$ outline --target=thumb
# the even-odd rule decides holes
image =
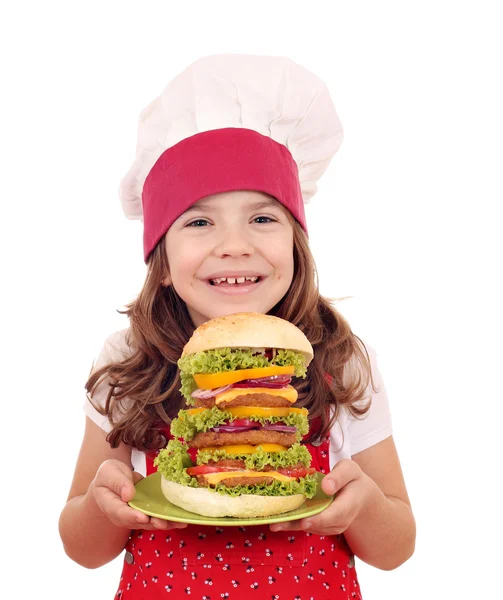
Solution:
[[[328,495],[332,495],[336,492],[337,488],[337,483],[333,480],[336,478],[332,477],[331,478],[332,473],[328,473],[323,479],[321,483],[322,490]]]
[[[128,502],[132,500],[136,493],[135,485],[144,478],[141,474],[135,471],[129,472],[130,480],[125,482],[121,490],[121,498],[124,502]]]
[[[351,481],[357,477],[360,470],[356,463],[350,459],[340,459],[334,467],[331,472],[324,477],[321,484],[322,489],[327,495],[332,495],[340,490]]]
[[[120,497],[122,501],[127,502],[133,498],[135,494],[134,483],[135,474],[129,466],[119,460],[109,459],[104,462],[100,467],[96,476],[97,484],[110,490]]]

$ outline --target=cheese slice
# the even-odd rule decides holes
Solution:
[[[285,482],[295,481],[296,478],[283,475],[278,472],[271,471],[265,472],[260,472],[248,470],[244,470],[242,471],[224,472],[204,474],[204,476],[209,484],[218,484],[221,480],[239,477],[255,478],[267,476],[280,481]]]
[[[240,396],[252,394],[266,394],[274,396],[278,396],[284,398],[292,404],[298,399],[298,393],[293,386],[288,385],[287,387],[279,389],[264,388],[260,387],[254,388],[232,388],[215,396],[215,404],[217,405],[223,402],[229,402]]]

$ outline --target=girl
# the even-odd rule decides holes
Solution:
[[[394,569],[410,557],[414,550],[415,525],[392,436],[386,395],[372,352],[356,337],[340,314],[320,295],[315,284],[315,267],[309,248],[303,203],[315,193],[316,183],[343,140],[341,126],[323,82],[288,59],[227,55],[203,58],[177,77],[141,115],[136,161],[120,187],[126,215],[144,221],[144,255],[148,271],[143,289],[126,311],[131,327],[109,337],[87,383],[86,428],[67,504],[60,515],[60,533],[68,556],[91,569],[105,564],[126,550],[116,598],[150,599],[161,597],[234,598],[329,599],[361,598],[353,556],[382,569]],[[149,517],[126,504],[135,496],[134,484],[153,471],[153,459],[169,438],[169,422],[183,406],[176,363],[194,328],[211,318],[244,311],[269,313],[291,321],[306,333],[316,354],[306,379],[297,384],[300,405],[310,409],[311,427],[304,440],[317,470],[326,474],[321,486],[327,494],[338,493],[332,505],[316,517],[266,526],[216,528],[182,524]]]

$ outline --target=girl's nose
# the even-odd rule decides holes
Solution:
[[[254,250],[253,245],[244,231],[240,229],[232,229],[228,228],[223,232],[214,249],[215,254],[220,257],[230,256],[233,257],[245,256],[253,254]]]

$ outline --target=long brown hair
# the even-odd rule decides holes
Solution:
[[[161,432],[163,425],[168,424],[184,406],[184,399],[179,392],[180,382],[177,361],[194,328],[186,306],[172,286],[164,287],[160,283],[169,271],[164,239],[162,237],[149,259],[145,283],[137,298],[122,312],[128,316],[130,323],[126,340],[131,352],[124,360],[106,365],[91,374],[86,384],[89,399],[100,413],[108,416],[112,429],[107,438],[112,447],[116,447],[122,442],[142,450],[160,448],[164,442]],[[325,436],[339,415],[339,406],[346,405],[353,416],[363,415],[368,409],[369,403],[354,405],[364,398],[370,381],[375,391],[368,354],[363,343],[352,331],[348,323],[332,304],[319,293],[315,264],[304,231],[292,217],[294,233],[294,274],[291,286],[283,298],[269,313],[292,322],[304,332],[314,349],[314,358],[307,371],[306,379],[293,382],[300,395],[296,405],[309,408],[309,419],[319,418],[321,423],[320,437]],[[104,408],[93,402],[92,396],[98,385],[108,381],[109,389]],[[348,378],[344,368],[351,367],[352,376]],[[328,410],[329,404],[336,408],[331,417]]]

